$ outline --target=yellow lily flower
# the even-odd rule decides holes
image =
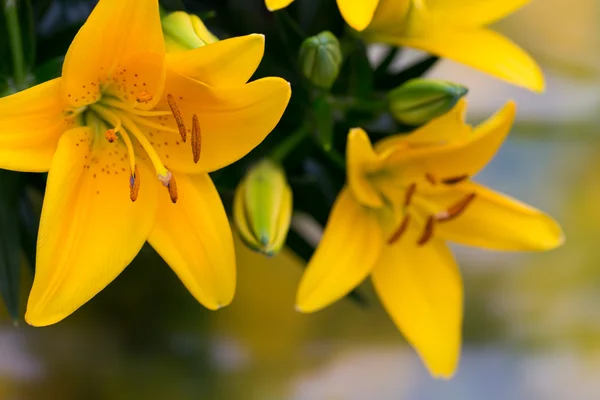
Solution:
[[[364,30],[369,24],[374,15],[380,0],[337,0],[337,2],[340,12],[348,25],[358,31]],[[295,0],[265,0],[265,4],[269,11],[274,11],[285,8]]]
[[[439,377],[450,377],[456,369],[460,352],[463,298],[460,272],[445,241],[496,250],[549,250],[563,244],[563,235],[558,224],[542,212],[481,186],[470,179],[488,163],[506,138],[515,116],[515,105],[511,102],[487,121],[475,128],[464,123],[465,101],[460,101],[451,112],[433,120],[411,134],[393,136],[380,142],[373,148],[367,134],[361,129],[352,129],[348,136],[347,155],[348,181],[334,205],[321,241],[301,281],[297,296],[297,308],[304,313],[316,311],[343,297],[370,275],[379,298],[396,325],[419,354],[433,375]]]
[[[544,81],[543,74],[536,62],[523,50],[503,35],[486,28],[486,26],[503,18],[527,4],[529,0],[381,0],[369,26],[364,32],[364,36],[368,41],[415,48],[459,62],[519,86],[540,92],[544,90]]]
[[[290,98],[290,85],[280,78],[265,78],[246,84],[262,58],[264,39],[262,35],[251,35],[210,44],[194,50],[166,55],[157,0],[101,0],[76,36],[67,53],[61,77],[0,100],[0,168],[22,171],[49,172],[39,231],[36,272],[25,316],[27,322],[36,326],[53,324],[65,318],[109,284],[138,253],[145,241],[149,242],[172,268],[195,298],[209,309],[216,309],[231,302],[235,289],[235,263],[232,237],[227,218],[218,194],[208,174],[241,158],[262,141],[278,122]]]

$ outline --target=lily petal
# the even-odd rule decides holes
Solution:
[[[294,1],[295,0],[265,0],[265,2],[266,6],[269,11],[274,11],[285,8],[286,7]]]
[[[406,46],[422,50],[438,56],[450,59],[464,64],[516,85],[541,93],[545,87],[543,74],[539,66],[528,54],[509,39],[498,33],[487,29],[471,28],[453,28],[440,26],[428,30],[421,35],[410,36],[390,35],[383,33],[377,33],[370,36],[370,40],[386,43],[398,46]]]
[[[427,8],[433,17],[452,25],[461,26],[481,26],[493,23],[511,14],[530,2],[532,0],[488,0],[484,1],[478,0],[426,0]]]
[[[165,78],[165,47],[159,15],[158,1],[138,0],[102,0],[96,6],[85,23],[77,34],[69,49],[64,62],[62,74],[66,99],[75,108],[96,102],[101,96],[100,87],[101,83],[124,100],[139,108],[152,109],[160,99]],[[145,103],[137,103],[136,98],[143,91],[153,99]]]
[[[226,86],[238,86],[246,83],[252,76],[256,70],[264,54],[264,35],[258,34],[252,34],[247,36],[237,37],[213,43],[189,51],[167,54],[167,61],[168,68],[181,74],[186,75],[208,85],[221,87]]]
[[[374,211],[362,206],[355,200],[347,189],[343,189],[334,205],[321,241],[308,265],[300,283],[296,303],[297,309],[302,312],[314,312],[328,305],[344,296],[363,281],[371,271],[381,252],[383,241],[382,233]]]
[[[207,308],[214,310],[229,304],[233,299],[236,283],[235,258],[232,235],[228,220],[219,195],[207,173],[193,176],[175,175],[180,196],[178,202],[174,205],[167,196],[162,196],[159,205],[159,211],[156,223],[148,241],[171,267],[194,297]]]
[[[349,131],[347,145],[347,166],[348,184],[351,191],[355,198],[364,205],[377,208],[383,206],[383,202],[379,194],[368,180],[368,174],[376,171],[381,168],[382,160],[374,151],[367,133],[362,128],[354,128]]]
[[[441,240],[435,239],[420,247],[416,245],[418,232],[410,229],[395,245],[385,247],[372,273],[372,278],[375,289],[386,310],[398,328],[404,335],[406,339],[417,351],[432,374],[437,377],[450,378],[456,369],[460,353],[463,300],[462,282],[458,268],[449,249]]]
[[[148,236],[154,221],[157,197],[155,179],[146,179],[141,186],[138,200],[134,203],[130,200],[129,185],[129,174],[121,171],[129,167],[126,161],[120,161],[126,150],[108,142],[92,143],[92,135],[87,127],[71,129],[61,137],[49,174],[39,230],[36,270],[25,317],[28,323],[35,326],[43,326],[55,323],[66,317],[98,293],[120,274],[140,250]],[[141,175],[149,177],[155,175],[141,163]]]
[[[369,25],[373,17],[379,2],[379,0],[362,0],[358,1],[352,0],[337,0],[337,4],[344,19],[349,26],[358,31],[362,31]]]
[[[447,144],[442,144],[438,146],[424,146],[420,148],[415,148],[408,151],[401,149],[387,158],[386,162],[390,165],[406,164],[413,174],[421,177],[428,173],[440,179],[462,176],[473,176],[486,166],[495,155],[509,133],[516,114],[516,104],[510,100],[504,107],[486,121],[474,129],[472,134],[466,135],[459,130],[458,137],[467,138],[462,140],[454,140]],[[438,127],[442,129],[444,124],[439,122]],[[429,131],[429,127],[425,126],[423,130]],[[408,175],[408,168],[404,173]],[[435,137],[434,131],[430,132]]]
[[[162,159],[168,159],[168,166],[176,171],[188,173],[212,172],[236,161],[256,147],[277,125],[290,99],[291,91],[289,83],[279,78],[264,78],[242,86],[221,88],[211,87],[175,72],[170,72],[167,85],[168,93],[172,95],[181,110],[183,120],[190,128],[194,112],[198,116],[201,133],[201,155],[197,164],[193,162],[191,149],[175,139],[178,135],[166,132],[155,132],[151,140],[157,143],[169,143],[156,149]],[[171,128],[176,129],[175,121],[171,121]],[[162,104],[164,108],[168,110],[168,105]]]
[[[428,196],[428,200],[443,207],[453,204],[474,193],[475,197],[461,215],[451,220],[436,225],[436,233],[445,239],[466,245],[495,250],[526,251],[549,250],[560,246],[564,241],[564,236],[558,223],[549,216],[538,210],[509,197],[472,182],[459,184],[445,193],[432,194]]]
[[[59,78],[41,84],[21,92],[0,99],[0,120],[2,124],[0,131],[0,168],[13,170],[33,172],[45,172],[49,170],[61,134],[74,126],[72,119],[67,118],[63,113],[64,104],[60,95],[61,91],[61,80]]]

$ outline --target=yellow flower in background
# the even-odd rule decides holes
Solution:
[[[231,231],[219,196],[208,174],[241,158],[262,141],[278,122],[290,98],[290,84],[279,78],[265,78],[246,84],[262,58],[264,43],[263,35],[251,35],[210,44],[193,50],[166,55],[157,0],[101,0],[76,36],[66,56],[61,77],[0,100],[0,168],[22,171],[49,172],[39,231],[36,271],[25,317],[28,323],[37,326],[53,324],[66,317],[108,285],[138,253],[145,241],[149,242],[173,269],[196,299],[211,310],[229,304],[235,291],[235,262]]]
[[[180,11],[170,13],[161,19],[162,27],[167,52],[170,53],[184,51],[194,49],[208,44],[217,42],[219,39],[209,30],[201,19],[196,15]]]
[[[364,32],[365,39],[371,42],[379,42],[393,45],[410,47],[459,62],[519,86],[539,92],[544,91],[544,78],[539,66],[528,54],[509,39],[498,33],[485,27],[503,18],[527,4],[530,0],[381,0],[368,28]]]
[[[354,29],[360,31],[364,30],[368,26],[372,19],[380,0],[337,0],[337,2],[340,12],[347,23],[349,25]],[[275,11],[286,7],[294,1],[292,0],[265,0],[265,4],[270,11]]]
[[[321,241],[301,281],[297,296],[297,308],[304,313],[316,311],[343,297],[370,275],[379,298],[396,325],[419,354],[434,376],[449,377],[455,372],[460,352],[463,299],[463,291],[460,272],[445,241],[496,250],[550,250],[562,244],[563,236],[558,224],[542,212],[481,186],[471,180],[492,158],[507,136],[515,116],[515,105],[511,102],[487,121],[475,128],[464,123],[465,100],[461,100],[452,111],[432,121],[409,135],[397,135],[381,141],[373,148],[367,134],[361,129],[354,129],[349,133],[347,149],[348,181],[335,203]]]

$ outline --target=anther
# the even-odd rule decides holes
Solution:
[[[137,165],[136,165],[133,173],[130,177],[130,198],[133,203],[137,200],[139,194],[140,184],[140,176],[139,171]]]
[[[468,179],[470,177],[467,175],[463,175],[459,176],[443,179],[441,182],[444,184],[448,185],[452,185],[457,184],[464,181]]]
[[[428,173],[426,173],[425,176],[426,180],[433,185],[437,184],[436,183],[436,180],[434,176],[432,174]]]
[[[193,155],[193,159],[194,163],[198,163],[200,157],[201,149],[201,133],[199,121],[197,115],[193,113],[192,125],[191,142]]]
[[[176,181],[174,177],[172,177],[167,187],[168,189],[171,201],[175,204],[177,202],[178,198],[178,194]]]
[[[112,143],[117,140],[117,138],[116,133],[114,129],[108,129],[107,131],[106,129],[105,136],[106,140],[110,143]]]
[[[173,116],[176,122],[183,142],[186,142],[187,131],[182,117],[181,112],[176,103],[174,98],[171,94],[167,94],[167,101],[170,108]]]
[[[412,200],[413,197],[416,191],[416,183],[412,183],[408,188],[405,195],[404,203],[404,207],[408,207],[411,204]]]
[[[398,241],[406,231],[409,225],[410,220],[410,216],[409,214],[405,214],[402,221],[399,226],[388,239],[387,242],[388,245],[391,245]]]
[[[436,214],[435,219],[439,222],[446,222],[455,219],[463,213],[476,197],[477,194],[473,193],[466,196],[453,205],[447,210]]]
[[[153,98],[153,97],[147,90],[143,90],[138,93],[137,100],[138,103],[146,103],[150,102]]]
[[[426,244],[433,236],[434,226],[434,222],[435,220],[433,216],[429,216],[427,220],[421,236],[418,240],[417,243],[418,246],[422,246]]]

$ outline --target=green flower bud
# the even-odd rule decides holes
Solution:
[[[161,21],[167,52],[179,52],[194,49],[218,41],[218,38],[209,31],[198,16],[180,11],[167,14]]]
[[[237,187],[234,197],[233,220],[240,237],[247,246],[253,250],[272,257],[283,247],[290,225],[292,213],[292,192],[286,180],[285,174],[281,167],[269,160],[265,159],[254,166]]]
[[[315,36],[307,38],[302,44],[299,55],[301,70],[305,77],[309,80],[317,87],[327,90],[331,88],[339,74],[342,62],[342,54],[339,42],[335,35],[328,31],[324,31]]]
[[[451,110],[461,98],[467,94],[468,90],[466,87],[455,83],[434,79],[424,79],[419,78],[410,80],[388,93],[388,97],[390,110],[396,120],[402,123],[415,126],[423,124]]]

